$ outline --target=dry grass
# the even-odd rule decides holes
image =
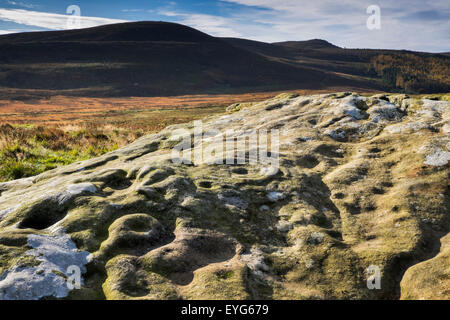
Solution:
[[[113,150],[134,140],[144,134],[144,130],[131,131],[124,129],[114,129],[110,127],[101,127],[73,125],[55,127],[49,126],[19,125],[1,124],[0,129],[0,181],[4,181],[32,176],[61,165],[66,165],[76,161],[88,159]]]

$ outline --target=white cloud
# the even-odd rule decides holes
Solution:
[[[231,27],[234,23],[233,19],[228,18],[219,16],[203,14],[195,14],[181,13],[170,11],[160,11],[158,14],[173,18],[178,18],[178,22],[189,26],[197,29],[214,36],[221,37],[239,37],[243,35],[236,30]]]
[[[55,30],[62,30],[67,29],[67,25],[68,19],[72,16],[45,12],[41,12],[19,9],[0,9],[0,20],[13,22],[19,24]],[[126,20],[112,19],[97,17],[90,17],[80,16],[80,28],[87,28],[102,25],[124,22],[128,22]]]
[[[29,31],[31,30],[23,30],[15,29],[12,29],[8,30],[0,30],[0,35],[4,35],[9,34],[21,32]]]
[[[38,6],[31,4],[29,4],[24,2],[12,1],[8,0],[7,2],[8,4],[17,6],[26,8],[31,9],[31,8],[35,8]]]
[[[129,12],[141,12],[144,10],[142,9],[123,9],[120,11],[128,13]]]

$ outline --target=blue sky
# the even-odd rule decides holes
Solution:
[[[350,48],[378,48],[401,49],[436,52],[450,52],[450,0],[399,0],[395,1],[379,0],[200,0],[130,0],[124,1],[102,0],[72,0],[68,1],[60,0],[37,1],[33,0],[0,0],[0,34],[29,31],[46,30],[61,30],[67,28],[67,8],[71,5],[78,5],[81,10],[81,26],[86,27],[128,21],[157,20],[183,23],[215,36],[238,37],[270,42],[319,38],[327,40],[339,46]],[[369,30],[366,24],[369,15],[366,11],[369,6],[375,4],[381,8],[381,29]]]

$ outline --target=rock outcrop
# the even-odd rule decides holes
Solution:
[[[369,97],[348,93],[335,94],[306,96],[284,94],[266,102],[230,106],[227,115],[205,119],[200,130],[197,122],[169,127],[159,133],[147,136],[128,146],[98,158],[56,169],[34,177],[0,184],[0,299],[39,299],[43,298],[94,299],[439,299],[450,299],[450,202],[448,185],[450,153],[450,102],[410,98],[404,95],[380,95]],[[235,152],[235,145],[223,152],[224,132],[249,148],[244,152]],[[265,139],[268,151],[263,159],[251,139],[255,129],[258,134],[258,146]],[[71,282],[77,270],[79,274],[78,284]],[[193,137],[200,132],[201,141]]]

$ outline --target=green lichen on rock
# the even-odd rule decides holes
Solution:
[[[79,252],[91,253],[80,289],[69,291],[68,299],[395,299],[448,299],[450,286],[448,265],[449,193],[448,189],[450,142],[449,135],[450,103],[443,97],[424,97],[382,94],[369,97],[348,92],[344,93],[304,96],[283,94],[264,102],[230,106],[228,114],[204,119],[202,131],[205,136],[202,144],[189,143],[186,149],[193,153],[174,158],[188,160],[180,164],[173,163],[173,148],[184,139],[172,134],[180,129],[190,137],[195,130],[193,123],[169,127],[157,134],[142,137],[132,144],[100,157],[53,170],[35,177],[0,184],[0,287],[6,286],[3,276],[19,267],[34,268],[39,261],[27,254],[32,237],[69,237]],[[276,169],[263,162],[249,164],[249,149],[244,163],[237,164],[240,154],[225,155],[233,164],[224,163],[220,153],[207,154],[201,148],[221,147],[217,132],[227,132],[237,140],[245,138],[254,129],[278,130],[280,139],[269,142],[279,148]],[[369,266],[377,266],[381,274],[381,290],[370,290],[367,286]],[[50,269],[47,274],[60,280],[67,276],[64,269]],[[202,160],[192,158],[201,150]]]
[[[249,108],[256,104],[257,103],[251,102],[247,102],[249,103],[237,103],[233,104],[226,108],[226,110],[228,113],[232,113],[240,111],[245,108]]]

